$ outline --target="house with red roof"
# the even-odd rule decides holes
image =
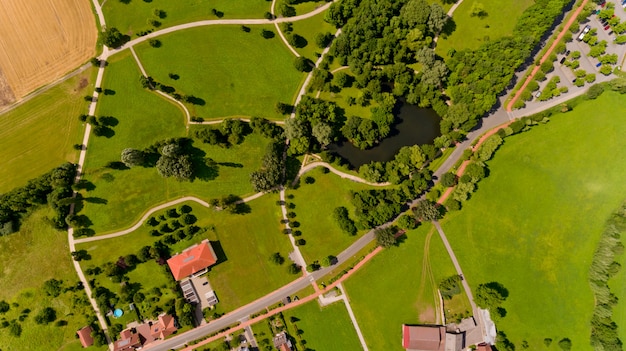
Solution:
[[[199,244],[197,244],[186,249],[181,253],[170,258],[167,262],[171,272],[176,280],[178,281],[188,277],[201,274],[207,271],[208,267],[214,265],[217,261],[216,255],[209,241],[205,239]]]
[[[89,346],[93,345],[94,341],[91,335],[93,331],[93,329],[89,326],[85,326],[77,331],[78,336],[83,348],[89,347]]]
[[[481,343],[477,345],[477,351],[492,351],[491,345],[487,343]]]
[[[149,344],[156,340],[161,340],[174,333],[177,329],[174,317],[168,314],[162,314],[158,316],[157,321],[150,321],[134,326],[136,327],[124,329],[120,334],[120,339],[114,343],[114,351],[133,351]]]

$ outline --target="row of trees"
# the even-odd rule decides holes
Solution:
[[[65,219],[69,213],[70,205],[74,201],[72,187],[73,181],[76,174],[76,166],[70,163],[66,163],[37,178],[29,180],[25,186],[14,189],[7,193],[0,195],[0,236],[10,234],[18,230],[23,219],[27,217],[34,209],[47,204],[55,213],[54,217],[46,219],[56,228],[63,229],[67,227]]]

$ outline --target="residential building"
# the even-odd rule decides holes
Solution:
[[[93,331],[93,329],[89,326],[85,326],[77,331],[78,336],[83,348],[89,347],[89,346],[93,345],[94,341],[91,335]]]
[[[204,239],[200,244],[197,244],[186,249],[179,254],[174,256],[167,260],[167,262],[174,277],[178,281],[191,276],[196,276],[202,274],[207,271],[210,266],[214,265],[217,261],[217,257],[209,241]]]

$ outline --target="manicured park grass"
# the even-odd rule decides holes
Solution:
[[[265,0],[240,0],[236,1],[226,0],[192,0],[180,1],[154,0],[149,2],[137,0],[129,1],[127,5],[121,1],[106,1],[103,10],[108,27],[116,27],[123,33],[133,36],[142,31],[148,30],[155,27],[147,23],[149,19],[158,19],[161,23],[159,29],[185,23],[203,20],[214,20],[219,18],[212,14],[212,9],[222,12],[224,18],[263,18],[263,14],[270,9],[271,3]],[[166,17],[159,20],[154,13],[155,8],[165,11]]]
[[[42,219],[53,214],[48,209],[35,210],[23,224],[19,232],[0,238],[0,259],[5,263],[0,270],[0,299],[12,304],[16,303],[1,319],[12,320],[18,318],[26,308],[31,310],[25,320],[21,321],[22,333],[19,338],[10,335],[7,328],[0,328],[0,349],[5,350],[81,350],[80,342],[75,338],[75,331],[87,324],[85,315],[92,315],[91,306],[73,302],[73,295],[81,297],[86,301],[86,296],[83,291],[66,292],[55,298],[48,296],[41,290],[44,281],[53,278],[63,281],[65,288],[77,284],[78,279],[72,265],[67,242],[67,233],[63,231],[56,231]],[[35,324],[34,316],[45,307],[53,307],[57,313],[57,320],[67,321],[67,326],[56,326],[54,322],[47,325]],[[99,348],[93,350],[103,350],[107,347]]]
[[[296,48],[296,51],[301,55],[315,62],[321,54],[323,50],[318,47],[315,40],[317,34],[322,33],[322,34],[329,33],[333,34],[336,32],[336,28],[332,25],[323,20],[327,10],[317,15],[304,20],[293,22],[293,33],[300,35],[306,39],[307,45],[301,48]]]
[[[194,236],[190,241],[184,240],[176,244],[171,255],[205,238],[218,242],[225,256],[223,261],[212,267],[208,274],[208,278],[220,301],[220,311],[228,311],[252,301],[286,284],[299,276],[287,274],[286,264],[279,266],[270,262],[269,258],[272,253],[279,252],[285,259],[292,249],[288,239],[280,230],[280,207],[275,204],[279,197],[274,194],[268,194],[249,203],[250,213],[241,215],[207,209],[194,202],[187,202],[193,209],[193,214],[199,219],[196,225],[208,229],[204,234]],[[89,261],[84,262],[83,267],[99,266],[108,261],[116,261],[118,257],[137,252],[143,246],[153,244],[158,238],[150,236],[148,227],[143,226],[136,231],[121,237],[103,240],[79,245],[77,249],[86,249],[93,258]],[[166,272],[154,262],[147,262],[138,266],[147,266],[129,273],[130,280],[139,283],[148,290],[155,286],[160,286],[169,279]],[[99,281],[103,286],[114,287],[106,277],[98,276]],[[115,287],[115,293],[120,287]]]
[[[0,193],[8,191],[15,187],[24,185],[28,179],[34,178],[65,162],[76,162],[78,152],[72,146],[81,142],[83,129],[78,119],[79,114],[87,112],[88,103],[82,98],[93,91],[92,68],[54,87],[13,110],[0,116],[0,137],[3,147],[0,156],[0,180]]]
[[[285,317],[290,335],[295,336],[296,329],[302,330],[302,339],[306,341],[306,348],[313,350],[362,350],[361,346],[354,327],[349,317],[347,310],[343,301],[336,302],[322,308],[316,300],[299,307],[284,312]],[[291,323],[292,316],[298,320],[294,323]]]
[[[148,74],[164,84],[173,86],[181,94],[192,95],[205,101],[202,105],[187,105],[192,115],[208,118],[235,116],[259,116],[274,119],[283,119],[275,110],[276,102],[293,103],[304,74],[297,71],[293,66],[294,56],[276,34],[274,38],[264,39],[260,34],[262,29],[275,31],[274,26],[250,26],[250,32],[245,32],[238,26],[199,27],[158,37],[163,47],[153,48],[146,43],[137,46],[137,52]],[[170,73],[177,74],[180,79],[174,80],[168,77]]]
[[[474,49],[480,46],[487,40],[494,40],[503,36],[510,35],[519,17],[526,8],[533,4],[533,0],[507,1],[505,2],[497,0],[464,0],[453,13],[452,20],[455,26],[454,31],[449,35],[441,35],[437,43],[436,53],[444,57],[448,57],[448,51],[451,49],[458,51],[465,49]],[[475,3],[479,3],[483,5],[488,16],[481,18],[475,16],[471,16],[471,10]]]
[[[136,167],[129,170],[114,170],[103,167],[110,161],[118,161],[122,150],[128,147],[142,149],[157,141],[169,138],[186,136],[185,121],[181,110],[160,96],[141,87],[138,80],[139,72],[132,57],[126,53],[115,57],[107,69],[103,83],[105,88],[114,91],[115,95],[105,95],[101,97],[97,114],[115,117],[120,122],[113,128],[115,135],[111,138],[91,136],[85,168],[85,178],[95,184],[95,189],[84,194],[88,198],[81,213],[89,217],[97,234],[130,226],[146,211],[151,207],[169,200],[188,195],[196,195],[206,200],[228,194],[235,194],[241,196],[252,193],[252,189],[249,183],[249,174],[260,166],[261,161],[259,155],[263,154],[267,140],[255,134],[248,135],[243,143],[229,148],[205,145],[198,142],[194,145],[219,164],[217,174],[203,175],[204,179],[197,179],[192,182],[181,182],[171,179],[162,178],[155,168]]]
[[[509,291],[509,297],[503,306],[509,313],[496,325],[518,346],[526,339],[531,349],[542,349],[544,337],[556,340],[566,337],[571,338],[574,349],[588,349],[590,336],[589,324],[594,302],[588,282],[588,270],[599,237],[610,214],[615,211],[624,199],[626,192],[623,176],[626,171],[626,140],[622,137],[626,131],[626,124],[619,117],[626,113],[623,96],[607,91],[596,100],[581,103],[572,112],[552,117],[548,124],[535,127],[530,131],[507,139],[489,163],[490,175],[480,183],[477,191],[460,212],[448,216],[443,226],[471,286],[493,281],[503,284]],[[620,300],[624,298],[623,289],[617,294]]]
[[[443,279],[455,273],[454,268],[438,235],[431,224],[423,224],[417,229],[409,232],[399,246],[384,250],[369,262],[344,283],[352,307],[369,349],[374,350],[403,350],[401,342],[401,324],[406,323],[410,324],[423,323],[435,324],[436,294],[437,284]],[[424,250],[426,241],[430,242],[428,250]],[[428,257],[423,257],[426,251]]]
[[[329,255],[336,255],[353,243],[359,236],[367,231],[361,230],[357,235],[353,236],[342,231],[338,224],[333,217],[333,212],[336,207],[344,206],[349,210],[351,218],[355,220],[354,207],[351,203],[351,196],[350,191],[356,191],[370,188],[369,186],[349,180],[343,179],[333,173],[322,173],[322,166],[306,173],[301,179],[299,189],[288,191],[288,195],[294,195],[293,199],[286,200],[295,204],[295,209],[289,211],[296,212],[296,217],[290,220],[301,224],[293,229],[303,232],[301,238],[306,239],[306,245],[299,247],[307,263],[315,261],[321,262],[323,258]],[[305,179],[310,176],[316,181],[312,184],[306,184]]]

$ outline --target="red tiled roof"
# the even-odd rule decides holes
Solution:
[[[282,344],[279,348],[280,351],[292,351],[288,344],[284,343],[286,344]]]
[[[443,351],[445,348],[445,327],[441,326],[413,326],[403,325],[403,347],[408,350],[439,351]]]
[[[168,314],[159,315],[158,322],[152,325],[151,332],[153,337],[156,338],[164,339],[168,336],[175,332],[177,329],[175,325],[174,317]]]
[[[123,338],[120,340],[114,342],[114,351],[128,351],[135,350],[135,348],[140,347],[141,343],[139,338],[139,334],[132,334],[130,338]]]
[[[167,262],[173,275],[176,280],[180,280],[191,275],[216,263],[217,262],[217,258],[208,240],[204,240],[199,244],[191,247],[187,249],[180,254],[170,258]]]
[[[86,326],[77,331],[77,333],[81,342],[81,343],[84,348],[88,347],[92,345],[94,341],[92,337],[91,338],[92,329],[90,326]]]

